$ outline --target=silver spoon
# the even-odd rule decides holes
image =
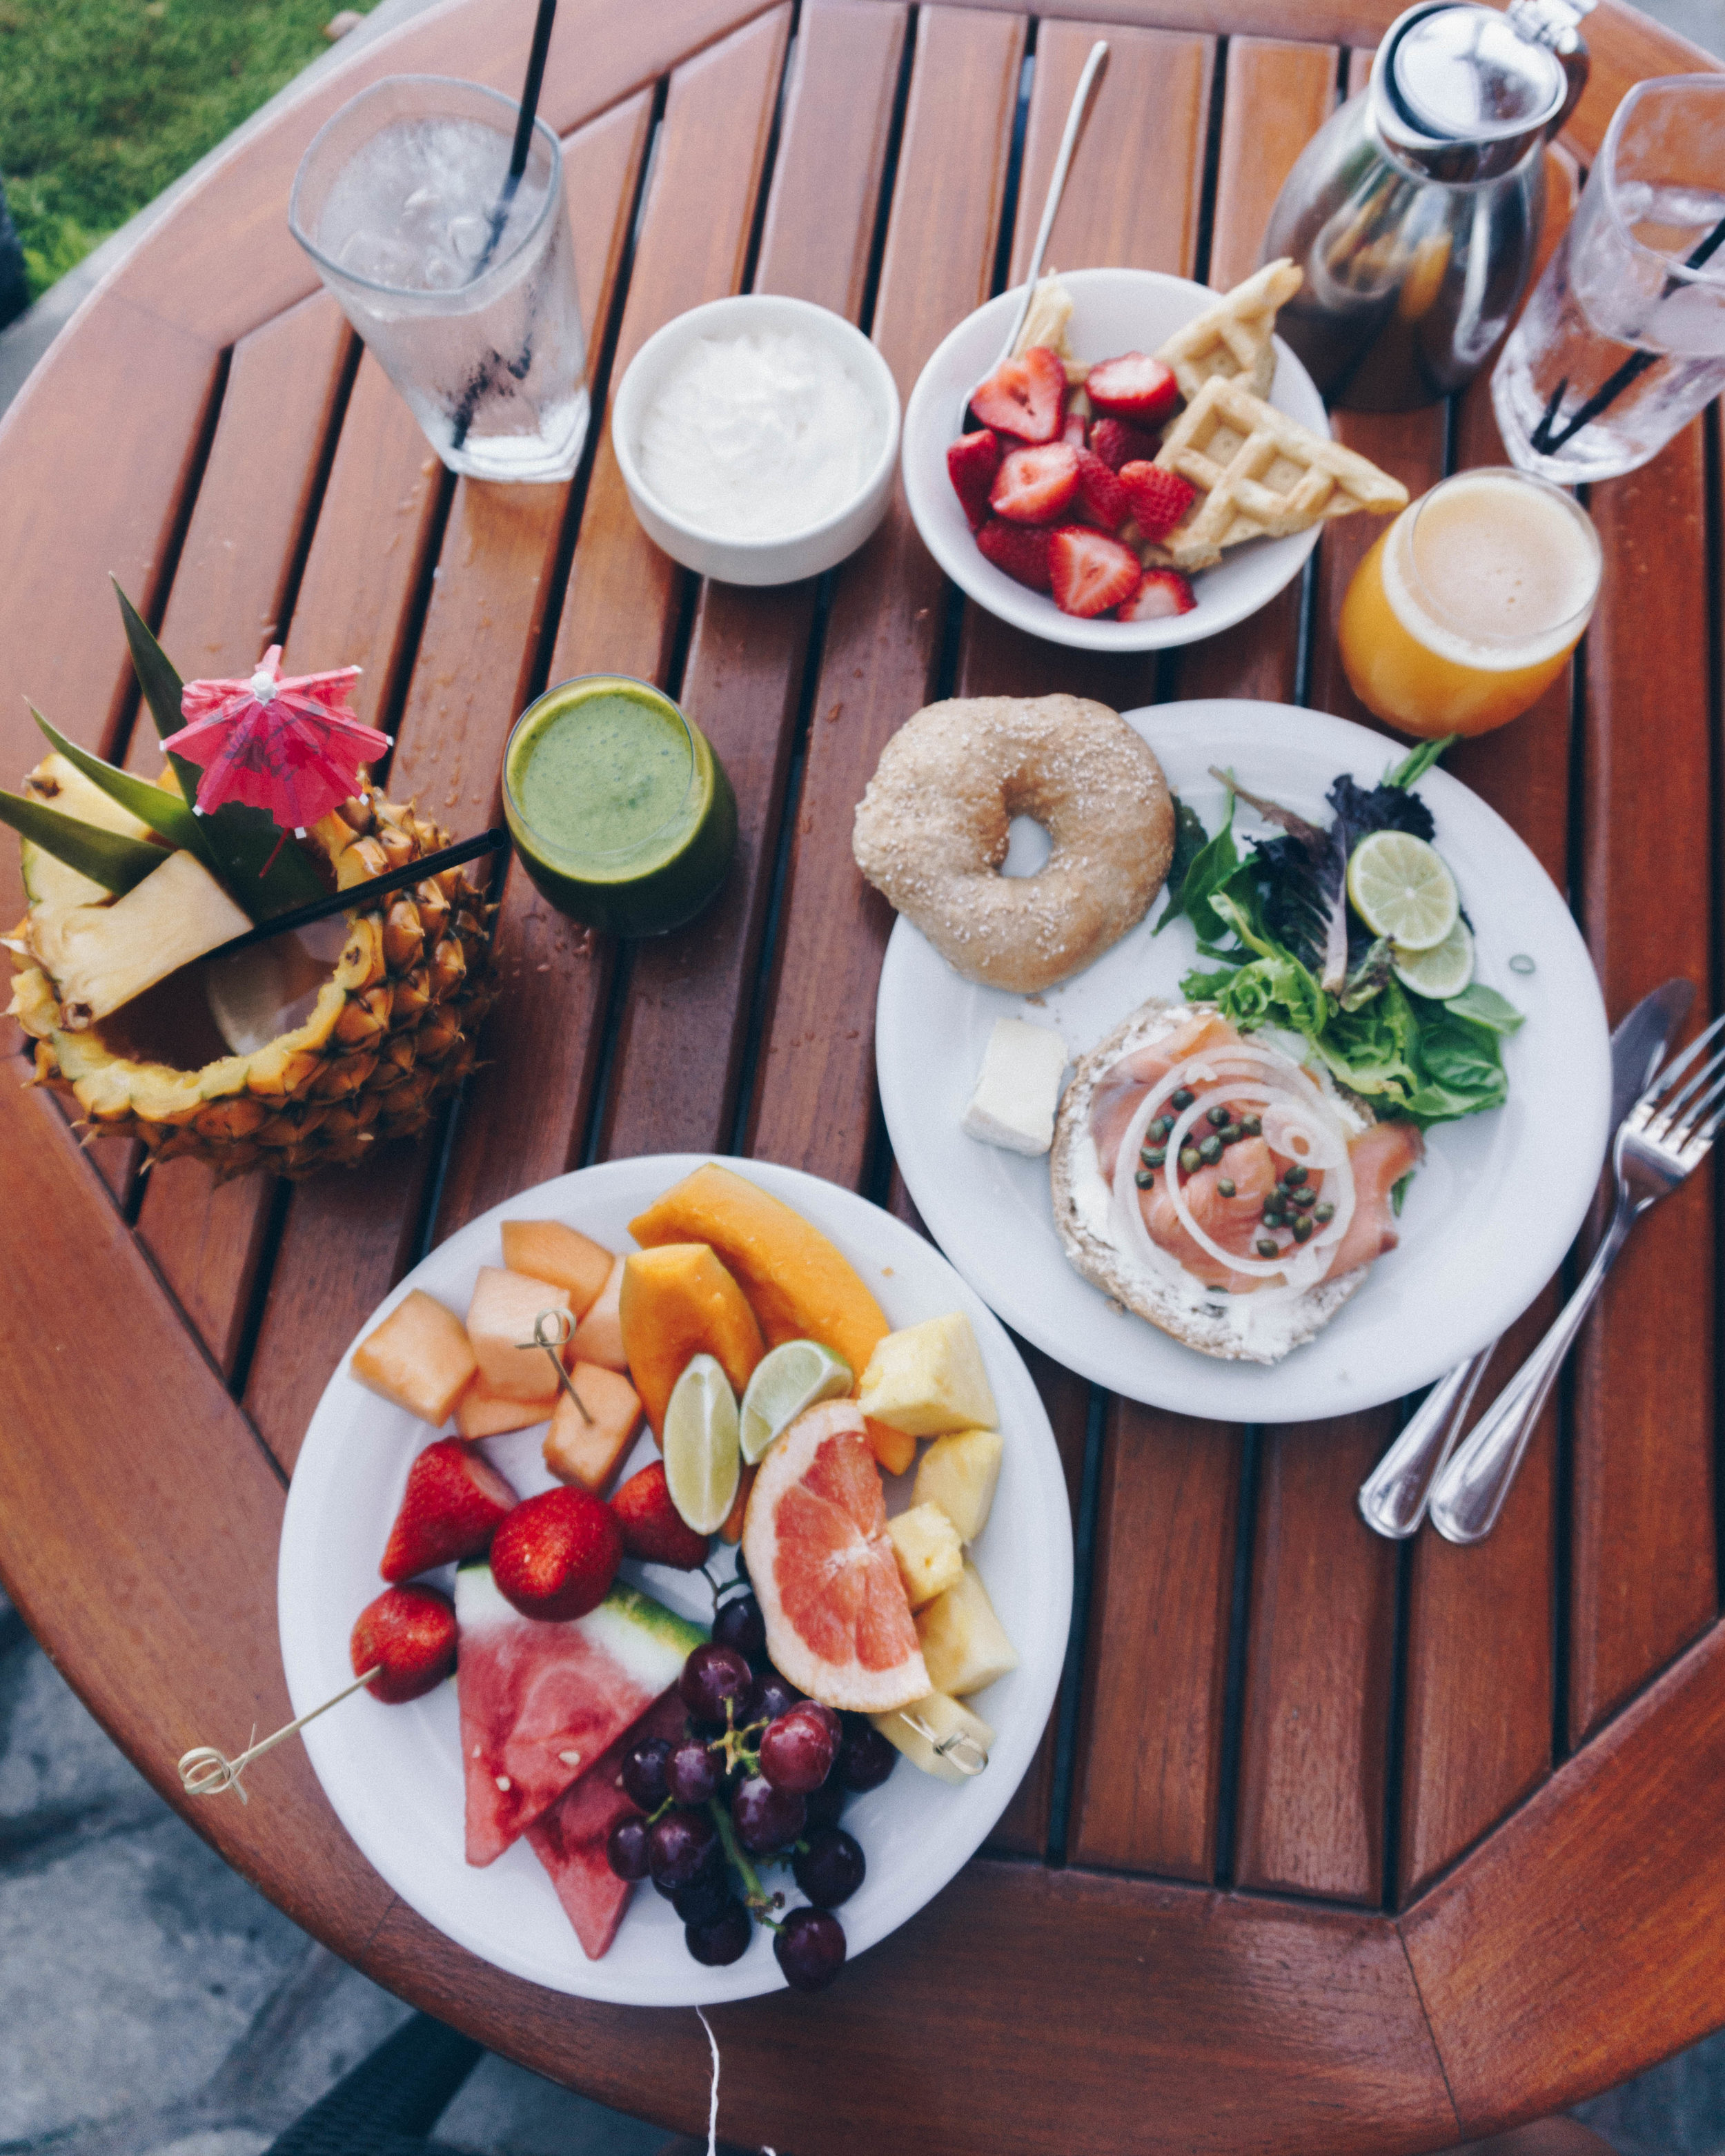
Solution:
[[[971,397],[1012,352],[1027,316],[1042,270],[1043,259],[1064,190],[1070,164],[1092,93],[1105,69],[1110,47],[1106,40],[1097,40],[1091,49],[1073,95],[1047,192],[1021,297],[1005,342],[995,361],[963,395],[957,431],[962,435],[967,429]]]

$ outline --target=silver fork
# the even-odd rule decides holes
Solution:
[[[1556,1376],[1635,1221],[1686,1178],[1707,1157],[1725,1111],[1725,1049],[1713,1054],[1686,1077],[1702,1051],[1725,1027],[1722,1016],[1658,1075],[1619,1129],[1612,1152],[1617,1198],[1607,1232],[1580,1283],[1540,1343],[1455,1452],[1433,1487],[1429,1512],[1437,1531],[1453,1543],[1475,1543],[1491,1531]]]

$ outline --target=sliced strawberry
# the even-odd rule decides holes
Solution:
[[[516,1492],[479,1451],[455,1438],[437,1440],[414,1459],[380,1568],[383,1578],[397,1584],[442,1564],[481,1554],[487,1548],[499,1523],[516,1503]]]
[[[1097,616],[1128,599],[1139,583],[1142,566],[1131,549],[1117,541],[1084,526],[1067,526],[1055,530],[1050,541],[1050,557],[1052,591],[1056,603],[1063,611],[1081,617]]]
[[[1086,385],[1091,403],[1106,415],[1130,418],[1141,425],[1158,424],[1172,409],[1178,397],[1178,383],[1171,369],[1159,359],[1133,352],[1106,361],[1091,368]]]
[[[1032,444],[1052,443],[1060,434],[1066,397],[1065,366],[1058,356],[1046,347],[1033,346],[1019,356],[1007,359],[971,397],[971,408],[983,427],[1009,431]]]
[[[609,1501],[621,1529],[625,1553],[631,1557],[686,1570],[697,1570],[706,1563],[709,1548],[708,1537],[691,1528],[678,1512],[669,1491],[665,1467],[657,1460],[624,1481]]]
[[[1175,528],[1195,498],[1195,490],[1182,475],[1144,460],[1132,460],[1121,468],[1117,481],[1129,498],[1132,513],[1145,538],[1153,542],[1161,541]]]
[[[1090,430],[1089,448],[1111,469],[1117,472],[1125,463],[1135,459],[1150,460],[1157,454],[1158,444],[1153,437],[1122,419],[1101,417],[1094,422]]]
[[[1182,572],[1173,567],[1156,567],[1145,570],[1138,590],[1117,609],[1118,619],[1137,621],[1176,616],[1193,610],[1198,603],[1190,582]]]
[[[1086,413],[1075,407],[1068,409],[1062,424],[1060,439],[1081,451],[1086,447],[1090,422]]]
[[[610,1588],[624,1552],[621,1527],[608,1503],[583,1489],[562,1486],[542,1493],[517,1504],[493,1539],[490,1553],[491,1573],[501,1593],[522,1615],[547,1621],[564,1621],[585,1615],[603,1600]]]
[[[1117,531],[1132,512],[1132,501],[1118,477],[1098,455],[1087,449],[1080,452],[1078,470],[1078,495],[1080,502],[1100,526],[1110,531]]]
[[[990,502],[996,514],[1015,522],[1050,524],[1057,521],[1075,498],[1078,485],[1078,452],[1065,443],[1056,442],[1015,452],[1004,459],[990,491]]]
[[[977,547],[985,557],[1008,576],[1028,588],[1045,593],[1050,591],[1050,543],[1051,534],[1047,527],[1014,524],[993,518],[976,534]]]
[[[979,529],[990,516],[989,490],[1004,454],[999,438],[988,428],[964,435],[948,447],[947,456],[949,475],[973,530]]]
[[[404,1703],[432,1690],[454,1670],[458,1630],[454,1607],[448,1597],[433,1588],[393,1587],[368,1604],[354,1624],[350,1643],[351,1663],[356,1677],[376,1671],[367,1689],[385,1703]]]

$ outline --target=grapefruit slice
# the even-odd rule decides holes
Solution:
[[[769,1450],[759,1466],[744,1526],[743,1547],[751,1579],[765,1620],[768,1654],[780,1673],[813,1697],[835,1708],[881,1713],[926,1696],[931,1686],[886,1526],[881,1480],[860,1409],[851,1401],[832,1401],[805,1409]]]

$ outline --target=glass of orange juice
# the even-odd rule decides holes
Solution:
[[[1360,563],[1344,598],[1339,624],[1340,649],[1348,677],[1359,699],[1378,716],[1402,732],[1426,737],[1483,733],[1527,710],[1560,671],[1588,624],[1599,588],[1602,550],[1591,519],[1563,490],[1513,469],[1486,467],[1460,473],[1436,485],[1399,515]]]

